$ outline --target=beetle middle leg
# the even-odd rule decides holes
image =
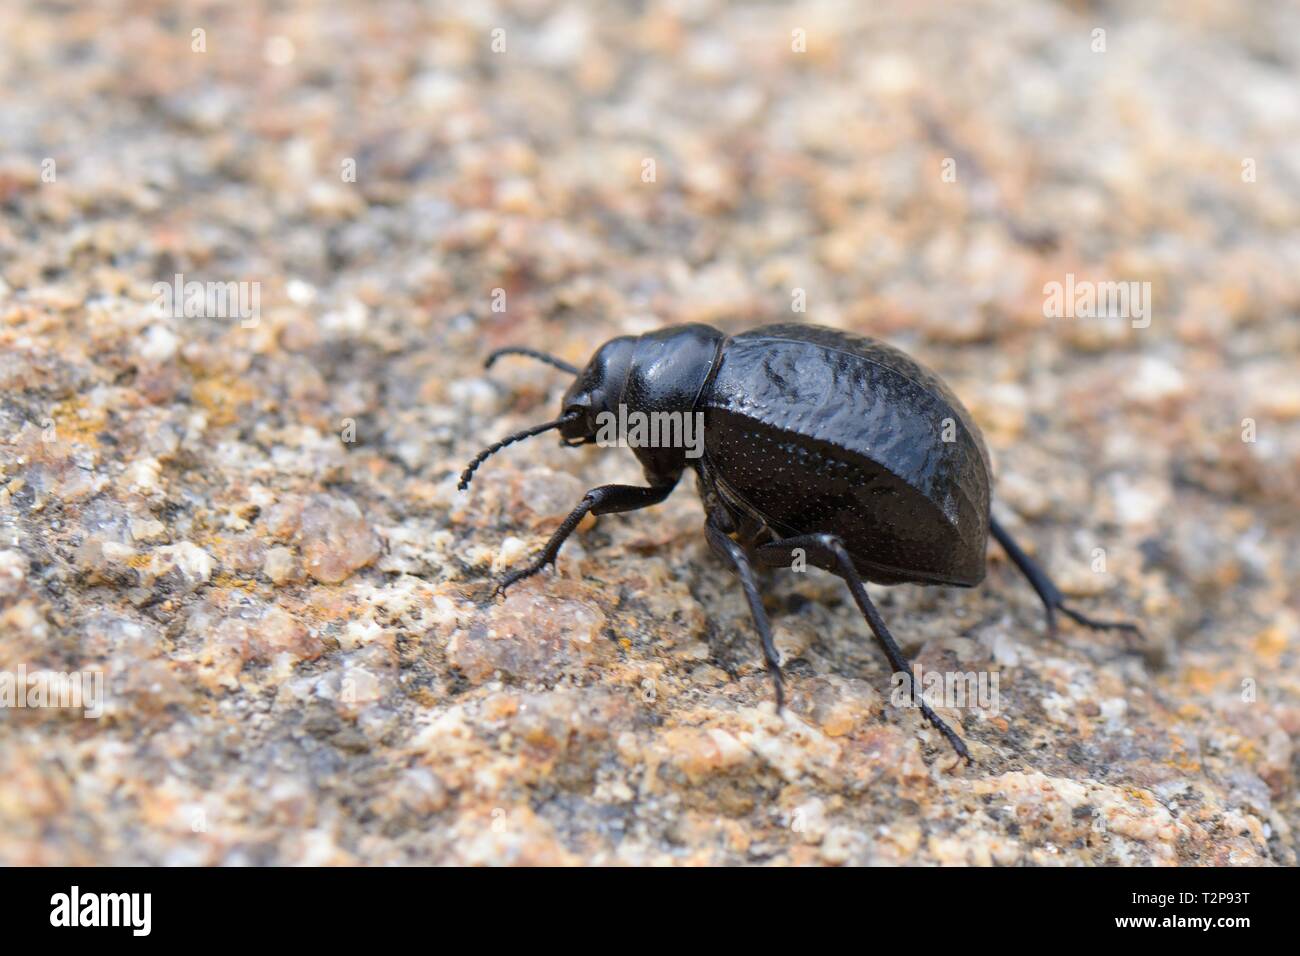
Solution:
[[[781,539],[758,547],[754,555],[761,564],[774,567],[789,567],[793,549],[803,549],[810,562],[841,577],[847,585],[856,603],[894,670],[909,675],[914,700],[925,718],[945,737],[956,752],[970,764],[972,759],[964,742],[947,723],[926,704],[917,691],[915,672],[894,639],[868,595],[859,573],[842,541],[835,535],[823,533]]]
[[[736,528],[724,509],[716,507],[709,515],[705,527],[706,537],[713,552],[732,566],[740,580],[756,627],[760,636],[766,665],[774,683],[776,709],[779,714],[784,707],[784,685],[779,656],[776,649],[769,621],[755,580],[753,567],[746,549],[728,535]]]
[[[990,515],[990,531],[1012,561],[1034,588],[1045,608],[1049,633],[1055,638],[1057,631],[1056,611],[1059,611],[1078,623],[1091,628],[1101,630],[1121,630],[1141,637],[1141,631],[1135,623],[1121,621],[1103,621],[1092,619],[1067,606],[1063,595],[1043,569],[1026,554],[1004,528]]]
[[[647,487],[614,484],[599,486],[588,491],[581,502],[570,513],[552,535],[541,553],[528,566],[506,573],[497,586],[494,594],[504,594],[510,586],[542,571],[548,564],[553,565],[564,543],[588,513],[596,515],[634,511],[658,504],[667,498],[675,486],[676,478],[672,481]]]

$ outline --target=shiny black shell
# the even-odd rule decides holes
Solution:
[[[863,578],[886,585],[907,582],[973,586],[984,580],[991,479],[988,454],[978,428],[952,391],[933,373],[897,349],[865,337],[823,327],[785,323],[758,328],[723,341],[713,374],[696,403],[705,423],[704,457],[696,465],[703,481],[740,523],[764,530],[763,537],[785,537],[826,531],[840,536]]]

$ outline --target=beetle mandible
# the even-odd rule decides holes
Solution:
[[[789,567],[797,550],[808,562],[842,578],[895,672],[909,674],[913,702],[964,759],[971,760],[966,744],[917,694],[913,670],[866,592],[864,581],[882,584],[916,583],[973,587],[983,581],[990,532],[1037,592],[1054,635],[1057,611],[1090,628],[1138,631],[1133,623],[1094,620],[1071,608],[1046,573],[1019,546],[990,513],[991,469],[982,434],[965,408],[943,381],[903,352],[879,341],[831,328],[799,324],[768,325],[732,337],[704,324],[687,324],[642,335],[615,337],[601,346],[583,370],[535,349],[507,347],[491,353],[486,366],[511,353],[540,360],[576,377],[564,394],[560,417],[503,438],[477,455],[461,474],[458,487],[464,491],[481,462],[507,445],[557,428],[565,445],[593,444],[605,416],[625,412],[703,414],[703,454],[689,459],[684,448],[643,444],[633,449],[643,468],[648,486],[604,485],[591,489],[558,527],[534,561],[502,577],[497,593],[553,564],[561,547],[585,516],[640,510],[666,500],[688,465],[694,469],[706,515],[705,534],[712,549],[739,577],[762,645],[779,712],[785,700],[779,659],[754,575],[754,566]]]

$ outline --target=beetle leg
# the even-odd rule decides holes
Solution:
[[[1055,638],[1057,631],[1056,610],[1081,624],[1097,630],[1121,630],[1142,637],[1141,631],[1135,623],[1121,621],[1101,621],[1090,618],[1066,605],[1064,597],[1042,568],[1027,555],[995,518],[990,517],[990,531],[1010,558],[1036,591],[1045,608],[1049,633]]]
[[[779,656],[775,647],[770,626],[754,576],[752,564],[744,548],[730,537],[724,529],[731,524],[722,510],[714,510],[707,518],[705,530],[707,539],[713,552],[732,566],[740,580],[756,627],[760,636],[766,665],[774,684],[776,709],[779,714],[784,707],[784,685]]]
[[[510,586],[538,573],[548,565],[554,565],[561,547],[588,513],[599,515],[632,511],[652,506],[665,500],[676,485],[675,480],[670,483],[645,487],[613,484],[596,487],[588,491],[581,502],[570,513],[551,536],[541,553],[528,566],[506,573],[498,584],[493,595],[504,594]]]
[[[790,566],[793,549],[803,549],[811,563],[837,574],[843,579],[894,670],[909,674],[913,697],[923,716],[945,737],[956,752],[969,763],[973,762],[965,743],[946,722],[935,713],[916,692],[917,683],[914,671],[871,601],[849,553],[838,536],[823,533],[786,538],[766,544],[756,549],[756,559],[767,566],[786,567]]]

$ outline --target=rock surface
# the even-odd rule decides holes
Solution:
[[[1300,727],[1300,405],[1300,96],[1300,14],[1286,4],[1029,4],[608,4],[230,3],[163,17],[164,4],[131,4],[129,13],[21,0],[0,6],[0,669],[101,675],[102,715],[65,707],[0,709],[0,863],[256,863],[1295,864]],[[488,348],[531,343],[579,363],[608,336],[703,320],[733,331],[792,316],[887,338],[942,373],[982,425],[997,467],[997,511],[1085,612],[1143,621],[1141,646],[1067,623],[1050,639],[1034,595],[995,548],[981,589],[875,589],[883,615],[927,672],[997,676],[997,706],[947,708],[976,759],[966,768],[914,712],[890,705],[890,673],[838,581],[818,573],[774,575],[769,593],[791,706],[778,717],[742,594],[702,541],[700,504],[686,484],[656,511],[587,522],[549,573],[493,601],[492,577],[527,560],[587,486],[639,479],[630,454],[536,440],[495,457],[463,496],[453,488],[463,462],[492,438],[554,414],[564,376],[525,360],[480,370]],[[1151,283],[1148,317],[1045,317],[1048,286],[1069,281]],[[177,275],[202,291],[171,302]]]

